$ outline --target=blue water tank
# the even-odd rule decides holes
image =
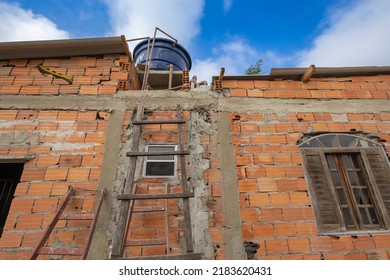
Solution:
[[[168,70],[168,65],[171,64],[173,65],[173,70],[176,71],[190,70],[192,65],[191,57],[187,51],[179,44],[171,40],[163,38],[155,38],[153,52],[150,64],[150,70]],[[133,56],[136,64],[146,64],[148,44],[148,40],[144,40],[137,44],[133,51]],[[150,40],[150,51],[151,49],[152,40]]]

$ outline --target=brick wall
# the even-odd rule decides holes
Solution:
[[[224,81],[224,87],[231,87],[231,96],[259,98],[313,98],[342,99],[346,104],[344,113],[316,112],[274,112],[271,108],[265,112],[252,113],[238,112],[230,113],[232,141],[235,147],[237,171],[241,208],[242,232],[245,241],[256,243],[260,245],[255,258],[260,259],[390,259],[389,240],[390,235],[386,233],[331,236],[319,235],[309,197],[302,162],[297,143],[304,133],[361,131],[374,134],[379,137],[390,156],[390,112],[364,113],[349,113],[347,99],[352,98],[359,99],[388,98],[390,86],[390,76],[375,76],[373,77],[364,77],[313,79],[306,83],[295,81]]]
[[[33,156],[33,158],[25,163],[20,182],[17,186],[10,210],[0,242],[0,259],[26,259],[37,244],[45,229],[57,210],[62,199],[67,192],[69,186],[74,187],[76,192],[68,204],[65,212],[90,213],[93,208],[103,157],[105,136],[109,117],[109,113],[94,111],[59,111],[13,110],[0,110],[0,157],[7,158]],[[60,221],[48,242],[52,246],[74,247],[84,244],[90,221]],[[19,143],[6,143],[7,139],[19,134]]]
[[[88,56],[64,58],[26,59],[0,60],[0,94],[15,95],[64,95],[68,94],[79,95],[106,95],[115,94],[118,90],[139,89],[140,85],[136,71],[131,59],[127,55],[111,54],[100,56]],[[43,73],[37,68],[39,64],[50,70],[66,76],[72,80],[72,83],[60,78],[55,77],[51,74]]]

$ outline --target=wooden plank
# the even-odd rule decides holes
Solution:
[[[165,211],[165,209],[168,209],[162,206],[137,206],[139,207],[134,207],[133,210],[134,214],[136,212],[158,212]]]
[[[159,156],[176,155],[187,155],[190,153],[187,151],[179,150],[181,151],[175,151],[157,152],[127,152],[126,155],[130,157],[143,156]]]
[[[118,220],[117,227],[113,240],[112,257],[117,257],[123,255],[123,247],[125,238],[127,231],[128,222],[131,217],[131,213],[129,213],[130,205],[130,200],[121,200]],[[123,194],[130,194],[132,191],[132,185],[133,185],[137,159],[136,157],[131,157],[130,160],[129,168],[124,187]],[[132,151],[136,151],[139,147],[141,127],[137,125],[133,127],[133,134]],[[135,116],[135,120],[141,120],[143,115],[143,107],[138,106],[136,115]]]
[[[316,69],[315,65],[310,65],[305,71],[301,77],[301,81],[303,82],[307,82],[315,72],[316,70]]]
[[[93,219],[95,215],[90,213],[91,214],[61,214],[58,219],[59,220],[93,220]]]
[[[130,240],[125,242],[125,246],[144,246],[161,245],[165,245],[166,243],[166,242],[165,238],[157,238],[155,239],[148,239]]]
[[[42,247],[45,243],[49,237],[50,234],[54,228],[57,222],[60,215],[61,215],[74,192],[73,188],[69,188],[68,192],[62,203],[58,209],[57,212],[44,232],[40,240],[37,245],[34,249],[31,256],[30,255],[30,259],[36,259],[38,255],[38,249]]]
[[[83,248],[56,248],[44,247],[40,247],[38,251],[39,254],[48,255],[80,255],[82,254]]]
[[[133,121],[132,123],[135,125],[155,124],[175,124],[186,123],[186,121],[184,120],[146,120],[144,121]]]
[[[160,199],[179,198],[189,198],[194,197],[194,193],[192,192],[190,193],[179,193],[159,194],[139,194],[119,195],[115,197],[119,200],[137,200],[156,199]]]
[[[201,253],[187,253],[189,254],[184,254],[166,255],[146,256],[142,257],[128,258],[124,258],[120,260],[201,260],[203,256],[203,254]]]
[[[184,224],[186,247],[186,253],[193,253],[192,231],[192,227],[190,211],[190,206],[189,199],[183,199]],[[184,193],[189,193],[189,189],[187,183],[186,161],[184,154],[180,156],[181,181]],[[184,146],[182,138],[182,124],[179,124],[178,127],[179,149],[184,151]],[[181,120],[181,110],[179,106],[177,108],[177,114],[178,120]]]

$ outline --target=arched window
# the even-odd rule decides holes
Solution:
[[[386,154],[381,144],[362,136],[338,133],[330,133],[315,136],[305,140],[298,146],[303,157],[303,162],[311,199],[315,213],[319,231],[324,233],[341,232],[383,230],[390,228],[389,214],[390,210],[390,169]]]

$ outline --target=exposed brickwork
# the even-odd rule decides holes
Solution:
[[[263,259],[388,259],[386,245],[381,242],[388,235],[382,234],[369,234],[334,236],[318,236],[314,215],[308,193],[301,160],[298,149],[297,142],[304,133],[362,131],[376,135],[380,138],[389,155],[389,140],[390,130],[388,121],[389,113],[385,112],[375,114],[359,113],[341,113],[337,114],[324,112],[299,112],[278,114],[272,113],[255,113],[251,114],[239,112],[230,113],[232,139],[235,146],[238,182],[241,200],[242,233],[245,241],[250,241],[260,245],[256,258]],[[254,85],[261,87],[278,88],[279,92],[285,94],[287,88],[293,88],[296,94],[298,88],[310,86],[299,82],[277,81],[255,81]],[[357,79],[352,82],[312,81],[313,87],[325,88],[326,94],[337,88],[339,91],[350,86],[353,82],[366,84],[370,82]],[[243,91],[251,92],[252,88],[232,88],[232,93]],[[374,85],[372,90],[377,90],[375,83],[386,83],[386,81],[373,81]],[[231,85],[237,87],[239,83],[229,81]],[[337,98],[346,98],[345,91]],[[244,85],[251,87],[252,83]],[[286,97],[279,95],[273,97]]]
[[[81,212],[90,213],[94,203],[102,160],[105,135],[109,116],[103,112],[91,111],[85,112],[67,111],[0,110],[0,119],[6,118],[13,123],[12,132],[30,138],[31,142],[25,143],[23,148],[11,145],[0,150],[0,156],[19,155],[17,156],[33,155],[35,158],[26,163],[22,174],[21,181],[17,186],[3,234],[0,240],[1,259],[20,259],[27,258],[30,252],[36,245],[44,230],[57,210],[62,198],[66,193],[69,185],[76,189],[76,194],[71,200],[67,207],[66,212]],[[48,244],[55,246],[75,246],[85,241],[90,221],[60,221]],[[1,128],[2,136],[10,131],[4,124]],[[99,114],[104,115],[104,118],[98,118]]]
[[[246,81],[224,80],[223,87],[230,89],[230,95],[233,97],[271,98],[305,98],[316,99],[320,98],[339,99],[386,99],[390,97],[390,79],[388,75],[379,75],[377,76],[363,76],[335,78],[311,78],[309,82],[304,82],[288,80],[264,80]]]
[[[86,56],[57,59],[18,59],[2,61],[3,66],[0,69],[0,94],[17,95],[17,94],[30,95],[60,95],[64,94],[97,95],[106,95],[115,94],[118,90],[139,89],[140,83],[134,66],[130,58],[125,55],[114,54],[95,57]],[[71,84],[64,80],[53,76],[53,75],[40,72],[37,67],[40,64],[51,71],[67,76],[73,81]],[[126,85],[125,89],[123,86],[124,82]]]

